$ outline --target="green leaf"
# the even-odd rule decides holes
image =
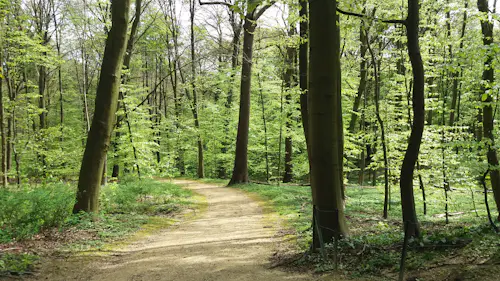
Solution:
[[[489,96],[489,95],[485,93],[483,94],[482,95],[481,99],[483,102],[487,100]]]

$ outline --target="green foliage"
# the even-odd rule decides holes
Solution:
[[[38,259],[38,257],[33,255],[27,254],[18,254],[0,253],[0,276],[5,275],[10,273],[14,273],[18,275],[23,275],[21,274],[29,273],[33,270],[34,264]]]
[[[27,186],[21,189],[4,189],[0,190],[0,200],[2,203],[0,206],[0,243],[7,242],[14,239],[16,240],[28,238],[46,228],[58,226],[62,225],[71,213],[75,198],[74,194],[74,190],[70,185],[64,184],[50,184],[39,186]]]
[[[163,215],[177,211],[183,206],[188,205],[191,201],[188,199],[193,195],[191,191],[180,188],[172,183],[160,182],[150,179],[142,179],[144,180],[126,181],[120,184],[113,183],[104,187],[101,192],[101,207],[104,213],[113,214],[136,214]]]
[[[449,225],[444,223],[444,200],[442,190],[433,188],[428,191],[428,216],[419,215],[423,231],[421,239],[410,239],[407,266],[408,270],[417,270],[457,255],[464,259],[472,261],[481,260],[498,260],[498,237],[487,223],[486,212],[482,198],[476,199],[477,217],[469,193],[460,191],[452,191],[449,203],[451,216]],[[388,220],[382,220],[382,209],[383,187],[360,187],[349,185],[346,189],[346,214],[351,232],[348,236],[339,241],[339,252],[340,268],[349,274],[383,278],[398,271],[403,239],[404,235],[401,222],[401,211],[398,192],[394,192]],[[272,208],[285,219],[288,224],[297,235],[299,245],[304,250],[308,249],[311,241],[311,223],[312,211],[310,187],[298,186],[275,186],[251,184],[236,187],[255,194],[269,202]],[[326,246],[329,259],[325,260],[318,254],[309,255],[297,261],[296,266],[312,266],[317,273],[334,270],[332,261],[334,250],[333,243]],[[417,212],[421,215],[422,201],[417,198]]]

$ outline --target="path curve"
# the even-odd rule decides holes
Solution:
[[[185,180],[173,180],[175,184],[183,185],[205,197],[208,206],[204,213],[197,218],[161,232],[143,240],[134,243],[122,250],[117,255],[93,258],[89,261],[81,257],[68,258],[67,260],[53,263],[39,274],[29,279],[44,280],[132,280],[201,281],[301,281],[317,280],[309,274],[288,273],[277,269],[269,269],[269,259],[277,248],[282,238],[277,235],[278,230],[275,225],[266,219],[258,203],[239,190],[221,187],[213,184],[203,184],[198,182]]]

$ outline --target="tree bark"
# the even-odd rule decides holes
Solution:
[[[7,152],[6,146],[7,146],[5,130],[4,125],[4,114],[3,91],[3,75],[3,70],[2,72],[3,64],[3,56],[2,58],[3,49],[0,53],[0,126],[1,148],[1,168],[2,186],[5,188],[7,185],[7,167],[6,150]]]
[[[300,27],[299,25],[300,31],[301,43],[299,47],[299,85],[301,90],[300,101],[301,116],[307,149],[309,163],[310,161],[309,121],[308,104],[308,69],[309,65],[308,52],[309,47],[308,42],[308,34],[309,26],[307,17],[308,15],[308,4],[307,0],[299,0],[300,4],[300,9],[299,14],[301,18]]]
[[[243,55],[241,79],[240,94],[239,120],[237,134],[235,158],[232,177],[228,185],[240,184],[249,182],[248,173],[248,156],[247,152],[250,112],[250,96],[251,86],[252,64],[254,34],[256,27],[256,22],[251,13],[245,17],[245,21],[243,27]]]
[[[388,156],[385,135],[385,130],[384,123],[381,117],[380,112],[380,61],[381,60],[377,61],[375,54],[373,50],[368,42],[368,35],[369,34],[365,33],[366,39],[366,46],[370,53],[371,57],[372,65],[374,73],[374,77],[375,109],[375,114],[380,127],[381,133],[381,142],[383,151],[384,171],[384,200],[383,219],[388,217],[389,196],[390,192],[389,179],[388,171],[389,173]]]
[[[406,21],[408,51],[412,67],[413,77],[413,95],[412,99],[413,107],[413,123],[408,145],[401,169],[400,184],[402,211],[404,224],[407,225],[407,233],[412,237],[416,237],[420,236],[420,229],[416,213],[413,188],[413,183],[414,169],[418,158],[423,131],[425,111],[424,106],[424,88],[425,82],[423,65],[419,43],[419,0],[408,0],[408,16]]]
[[[285,98],[285,102],[287,110],[287,115],[285,137],[285,166],[283,178],[283,183],[290,183],[293,179],[293,165],[292,161],[293,151],[293,146],[291,134],[292,130],[292,121],[291,123],[292,115],[291,109],[292,103],[292,98],[291,93],[292,89],[296,87],[296,73],[297,55],[297,51],[295,46],[287,46],[286,50],[285,67],[284,80],[286,93]],[[290,37],[294,36],[296,33],[295,27],[291,25],[288,36]]]
[[[115,120],[119,91],[120,81],[123,59],[127,42],[127,33],[129,17],[130,0],[123,0],[121,1],[114,1],[111,6],[112,22],[112,26],[107,38],[96,96],[95,111],[88,137],[80,171],[76,201],[73,211],[75,214],[81,211],[88,212],[97,213],[99,206],[99,193],[104,163],[110,140],[111,134]]]
[[[338,18],[336,11],[336,2],[327,0],[309,0],[309,15],[310,23],[309,36],[310,52],[309,93],[308,97],[309,113],[309,131],[311,154],[311,186],[318,231],[321,232],[312,239],[317,241],[320,236],[324,242],[329,243],[336,237],[346,235],[348,230],[345,219],[343,204],[343,172],[342,168],[343,162],[343,133],[340,82],[340,36],[337,24]]]
[[[490,93],[492,90],[492,85],[494,82],[494,70],[493,66],[494,52],[491,48],[493,41],[493,23],[488,19],[489,15],[488,0],[478,0],[477,4],[479,12],[483,13],[484,18],[481,18],[481,27],[483,38],[483,44],[486,49],[486,57],[484,63],[480,93],[480,97],[483,104],[482,110],[483,120],[483,132],[486,144],[488,165],[490,166],[490,177],[492,189],[497,207],[498,215],[497,219],[500,220],[500,172],[498,168],[499,163],[495,146],[494,129],[494,117],[492,103],[493,103],[493,99]]]

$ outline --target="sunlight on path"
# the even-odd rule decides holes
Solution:
[[[155,280],[190,281],[240,281],[320,280],[336,280],[317,277],[306,274],[288,273],[275,269],[269,269],[269,259],[277,248],[281,238],[276,234],[278,230],[264,219],[264,215],[258,204],[241,191],[217,186],[212,184],[202,184],[194,181],[174,180],[174,183],[183,185],[206,197],[208,207],[202,215],[193,220],[182,223],[178,226],[163,231],[146,239],[136,242],[125,248],[118,251],[113,256],[89,258],[77,257],[53,262],[44,268],[40,274],[29,279],[40,280]]]

